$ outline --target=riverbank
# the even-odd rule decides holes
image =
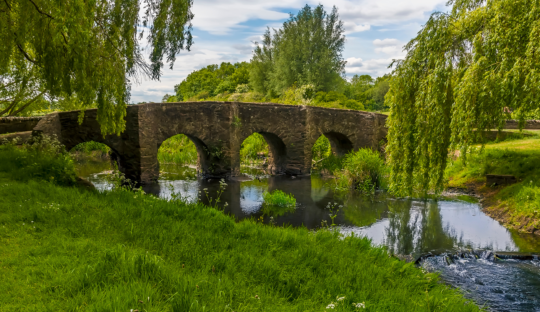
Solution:
[[[127,311],[131,310],[196,311],[326,311],[331,303],[340,311],[371,310],[376,311],[417,310],[473,311],[479,308],[463,298],[459,292],[441,283],[435,274],[425,274],[419,269],[389,256],[383,248],[373,247],[367,239],[351,236],[345,238],[330,230],[313,232],[303,228],[283,228],[265,225],[249,220],[239,222],[217,210],[200,204],[187,204],[178,200],[167,201],[137,192],[118,189],[107,192],[94,192],[68,185],[73,183],[72,179],[59,179],[58,175],[71,170],[69,159],[55,171],[30,175],[21,156],[26,151],[12,150],[5,146],[0,148],[0,271],[2,276],[0,304],[5,311],[45,310]],[[60,164],[59,157],[52,154],[31,157],[34,172],[43,171],[50,157]]]
[[[526,233],[540,234],[540,136],[535,136],[531,138],[486,144],[484,151],[478,151],[468,156],[467,163],[461,158],[450,161],[446,172],[447,180],[447,187],[461,189],[467,192],[473,192],[482,198],[481,203],[485,213],[502,223],[507,227]],[[517,183],[509,185],[486,185],[486,174],[511,175],[517,177]]]

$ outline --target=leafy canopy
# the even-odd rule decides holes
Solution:
[[[295,84],[300,85],[313,85],[317,91],[330,91],[344,74],[345,62],[342,56],[345,40],[343,23],[339,18],[336,6],[328,15],[322,5],[312,8],[307,5],[296,16],[292,15],[283,25],[283,27],[271,33],[269,28],[265,33],[262,42],[255,47],[250,74],[250,82],[255,91],[274,97]]]
[[[120,133],[123,129],[126,104],[129,99],[131,81],[142,76],[159,79],[165,61],[172,67],[176,56],[182,49],[189,49],[192,43],[191,22],[193,16],[191,12],[192,0],[2,0],[0,6],[0,91],[0,114],[16,115],[45,94],[53,98],[75,98],[81,109],[97,106],[99,119],[103,133]],[[141,43],[149,45],[149,64],[143,59]],[[142,6],[144,12],[139,12]]]
[[[214,96],[218,94],[227,92],[231,93],[235,91],[238,85],[249,83],[249,63],[244,62],[232,64],[228,62],[224,62],[220,65],[214,64],[193,72],[186,77],[181,83],[175,86],[176,96],[176,100],[181,101],[191,99],[197,96],[202,99]]]
[[[391,107],[388,150],[391,169],[391,188],[399,194],[410,194],[415,191],[440,190],[443,182],[443,175],[449,151],[462,150],[463,156],[471,144],[482,137],[482,130],[503,128],[505,118],[505,107],[512,109],[519,116],[539,107],[540,97],[540,17],[540,2],[533,0],[455,0],[448,3],[453,6],[450,13],[434,13],[418,35],[406,45],[407,57],[396,64],[386,100]]]

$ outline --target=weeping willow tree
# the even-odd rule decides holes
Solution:
[[[404,60],[395,63],[391,88],[385,99],[391,108],[389,122],[389,143],[387,148],[391,170],[391,189],[399,195],[409,195],[417,191],[442,190],[443,176],[449,153],[459,149],[464,156],[474,142],[482,141],[483,131],[493,129],[502,129],[506,118],[505,111],[512,110],[523,120],[525,113],[539,107],[540,99],[540,0],[455,0],[448,3],[453,6],[450,13],[434,13],[418,35],[405,46],[407,54]]]
[[[192,0],[2,0],[0,4],[0,77],[0,115],[15,115],[23,111],[46,95],[52,98],[73,98],[79,109],[98,106],[98,119],[104,133],[120,133],[125,127],[124,118],[132,82],[142,77],[159,79],[165,61],[172,67],[176,56],[182,49],[189,49],[192,43],[191,22],[193,16],[191,12]],[[141,44],[149,47],[149,63],[144,59]]]

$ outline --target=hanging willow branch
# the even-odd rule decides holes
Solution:
[[[391,167],[391,189],[399,195],[410,195],[417,191],[425,192],[429,190],[441,191],[449,152],[460,149],[463,156],[474,142],[483,142],[483,130],[502,129],[506,118],[505,107],[514,110],[523,122],[525,113],[540,107],[540,0],[456,0],[448,3],[453,5],[451,13],[434,13],[418,35],[406,45],[407,57],[395,64],[394,75],[386,100],[391,109],[389,121],[389,142],[387,150]]]
[[[191,24],[193,17],[191,12],[192,0],[102,0],[95,1],[76,0],[0,0],[0,86],[5,81],[32,81],[32,84],[0,90],[0,112],[7,114],[21,113],[30,106],[35,107],[44,94],[53,99],[67,99],[77,106],[72,109],[98,108],[98,120],[103,134],[120,133],[125,127],[126,106],[129,100],[131,83],[143,77],[159,79],[165,61],[171,69],[178,53],[185,49],[189,50],[192,43]],[[142,56],[142,45],[149,46],[149,62]],[[24,90],[25,97],[10,101],[18,90]]]

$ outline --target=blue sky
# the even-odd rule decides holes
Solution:
[[[377,77],[390,71],[387,67],[392,59],[398,59],[404,56],[402,49],[403,45],[413,38],[434,11],[447,11],[445,4],[447,0],[336,0],[332,1],[326,0],[315,1],[297,0],[194,0],[193,11],[194,15],[193,26],[194,44],[189,52],[183,51],[179,54],[172,70],[165,68],[160,81],[145,80],[132,86],[131,102],[160,102],[165,93],[174,94],[174,85],[179,83],[190,73],[208,65],[229,62],[250,61],[254,41],[259,41],[266,27],[279,28],[288,17],[290,12],[294,14],[306,4],[314,6],[322,3],[328,13],[335,4],[346,28],[346,42],[343,56],[347,62],[346,71],[348,77],[357,74],[367,74]]]

